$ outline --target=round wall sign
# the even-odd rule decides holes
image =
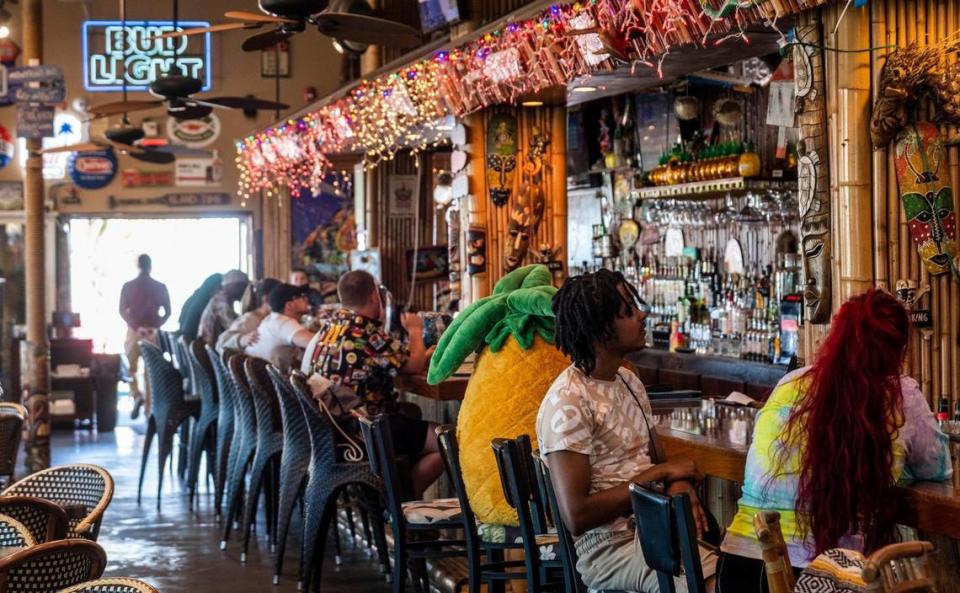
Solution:
[[[15,143],[11,134],[8,129],[3,126],[0,126],[0,168],[3,168],[10,164],[13,159],[15,151]]]
[[[173,117],[168,118],[167,129],[168,137],[173,141],[190,147],[199,148],[205,147],[211,144],[219,137],[221,130],[221,124],[218,116],[212,113],[202,118],[179,121]]]
[[[118,165],[116,155],[111,147],[103,150],[94,152],[83,152],[73,153],[68,162],[68,169],[70,177],[79,188],[91,190],[99,189],[108,185],[116,175]]]

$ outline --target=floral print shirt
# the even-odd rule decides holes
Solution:
[[[396,407],[396,397],[393,387],[393,379],[410,358],[409,348],[404,342],[389,335],[378,320],[371,319],[347,309],[342,309],[323,323],[306,350],[303,367],[306,374],[316,373],[330,380],[338,388],[346,387],[355,392],[370,415],[394,412]]]

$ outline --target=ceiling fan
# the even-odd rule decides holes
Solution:
[[[47,154],[69,152],[85,153],[98,152],[109,148],[113,148],[138,160],[154,164],[170,164],[175,161],[177,155],[186,156],[205,156],[209,154],[207,151],[172,145],[152,147],[138,146],[133,144],[146,136],[141,127],[132,126],[125,116],[122,125],[105,131],[102,139],[95,139],[88,142],[46,149],[41,152]]]
[[[404,48],[415,47],[422,41],[418,31],[406,25],[393,21],[375,17],[367,0],[259,0],[258,4],[263,14],[241,11],[227,11],[224,17],[236,21],[206,27],[189,29],[157,36],[161,38],[176,37],[234,30],[256,29],[273,24],[273,29],[248,37],[242,44],[243,51],[257,51],[270,48],[298,33],[305,31],[308,25],[316,26],[320,33],[342,42]]]

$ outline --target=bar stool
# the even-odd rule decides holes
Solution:
[[[255,406],[252,394],[246,379],[244,364],[247,357],[241,354],[235,354],[229,358],[226,365],[235,388],[235,432],[231,450],[226,487],[226,504],[223,517],[223,533],[220,544],[221,550],[225,550],[233,526],[234,518],[240,514],[245,487],[245,478],[248,468],[251,464],[257,447],[257,428]]]
[[[212,365],[219,399],[219,407],[217,420],[214,505],[216,515],[222,517],[222,504],[225,493],[227,478],[229,471],[234,434],[236,389],[222,358],[210,345],[204,345],[207,356]]]
[[[208,452],[207,467],[208,474],[215,474],[211,451],[216,448],[217,421],[219,416],[219,401],[213,368],[202,340],[195,340],[190,346],[188,356],[193,383],[199,393],[201,412],[195,426],[189,445],[188,482],[188,500],[191,507],[194,503],[199,475],[199,467],[204,450]]]

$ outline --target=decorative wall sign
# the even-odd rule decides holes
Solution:
[[[17,108],[17,138],[34,139],[39,139],[55,137],[54,125],[55,113],[54,107],[45,105],[19,104]]]
[[[932,316],[929,309],[919,309],[919,301],[931,291],[930,285],[926,285],[919,290],[916,282],[912,280],[907,281],[899,279],[896,283],[896,293],[897,299],[901,301],[910,314],[911,320],[914,327],[920,329],[927,329],[932,328]]]
[[[798,159],[798,189],[801,220],[801,242],[806,282],[804,289],[804,299],[808,320],[816,324],[829,322],[832,306],[831,238],[831,210],[830,205],[828,155],[823,54],[818,48],[822,46],[821,24],[817,13],[809,12],[802,16],[796,32],[798,42],[794,47],[794,60],[798,116],[800,128],[800,140],[797,145]]]
[[[192,148],[202,148],[211,144],[219,137],[221,130],[221,123],[219,117],[212,113],[202,118],[179,121],[173,117],[169,118],[167,124],[167,135],[171,140]]]
[[[485,273],[487,269],[486,254],[486,229],[475,227],[471,227],[467,232],[466,238],[467,242],[467,274],[474,275]]]
[[[388,177],[389,212],[391,216],[414,216],[415,212],[415,200],[419,199],[419,194],[416,175],[393,175]]]
[[[87,137],[83,122],[73,112],[56,112],[53,124],[55,136],[41,140],[43,149],[55,148],[84,142]],[[43,176],[45,180],[59,180],[65,178],[67,174],[67,161],[72,153],[66,152],[49,152],[43,154]],[[25,139],[21,138],[17,140],[18,148],[17,160],[21,169],[25,169],[27,154]]]
[[[23,189],[23,183],[20,181],[0,181],[0,210],[6,211],[17,210],[23,210],[24,206]]]
[[[78,187],[90,190],[99,189],[108,185],[116,175],[118,166],[117,158],[112,148],[107,148],[98,152],[73,153],[68,160],[68,171],[71,178]]]
[[[175,182],[177,186],[219,186],[222,180],[223,168],[219,158],[215,156],[208,158],[177,158],[175,165]]]
[[[290,63],[289,40],[278,43],[276,47],[269,48],[261,51],[260,70],[261,77],[268,78],[273,78],[277,76],[285,78],[290,76]]]
[[[494,204],[499,207],[507,203],[512,193],[514,174],[517,164],[518,125],[516,117],[510,112],[501,112],[494,115],[487,124],[486,155],[487,181],[490,197]]]
[[[903,129],[897,136],[895,142],[895,167],[905,214],[913,241],[930,274],[937,275],[948,272],[957,253],[956,240],[956,215],[943,141],[936,126],[926,122],[919,122]]]
[[[8,69],[7,78],[7,87],[8,93],[16,103],[36,103],[48,105],[54,105],[64,102],[66,97],[64,75],[59,66],[53,65],[14,67]]]
[[[126,21],[124,29],[122,22],[97,20],[84,22],[82,29],[82,50],[84,89],[91,92],[109,92],[122,90],[125,77],[128,91],[147,91],[150,83],[163,75],[172,73],[204,80],[203,91],[209,91],[211,83],[210,33],[185,37],[160,39],[156,36],[175,31],[171,21]],[[179,21],[176,30],[210,26],[206,21]]]
[[[444,245],[421,247],[415,251],[411,250],[406,250],[407,273],[408,277],[412,275],[417,280],[428,280],[441,278],[449,274],[448,246]],[[414,264],[414,254],[416,254],[416,261]]]
[[[0,168],[4,168],[12,162],[15,152],[15,144],[12,135],[6,127],[0,125]]]
[[[231,195],[223,192],[203,192],[199,193],[173,193],[153,198],[118,198],[111,195],[108,200],[110,210],[130,206],[144,206],[161,205],[173,207],[225,206],[231,204]]]
[[[122,171],[122,186],[128,188],[153,187],[161,187],[174,185],[174,173],[171,171],[144,171],[136,169],[126,169]]]
[[[49,193],[50,199],[53,205],[54,209],[58,209],[62,206],[78,206],[82,203],[79,195],[78,188],[72,183],[62,182],[53,184],[49,188]]]

